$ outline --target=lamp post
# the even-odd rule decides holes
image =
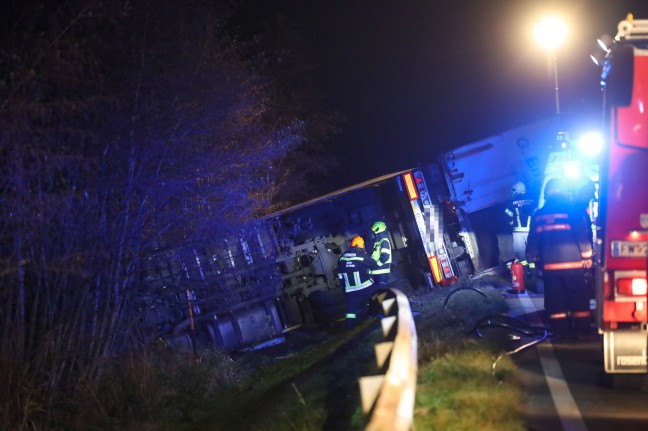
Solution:
[[[567,28],[565,23],[560,18],[554,17],[548,17],[541,20],[535,27],[535,38],[539,45],[548,51],[553,57],[554,78],[556,114],[560,116],[560,102],[559,95],[558,74],[557,49],[565,39],[567,34]]]

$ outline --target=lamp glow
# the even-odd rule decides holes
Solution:
[[[560,116],[560,104],[558,78],[558,72],[557,49],[567,37],[567,27],[563,20],[554,16],[545,18],[538,23],[535,28],[535,39],[540,46],[549,51],[553,57],[554,73],[555,100],[556,104],[556,114]]]
[[[535,38],[539,45],[548,50],[552,51],[562,44],[562,42],[566,39],[567,33],[567,26],[559,17],[547,17],[540,21],[535,28]]]

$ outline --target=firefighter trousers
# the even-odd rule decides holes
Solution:
[[[560,270],[558,271],[544,271],[544,283],[545,305],[553,331],[559,335],[564,335],[568,332],[576,332],[583,335],[589,331],[591,320],[591,315],[589,307],[590,290],[587,284],[582,270]]]
[[[346,325],[351,328],[360,320],[367,318],[369,311],[373,295],[382,288],[376,283],[372,284],[372,285],[362,289],[350,291],[345,291],[346,307]]]

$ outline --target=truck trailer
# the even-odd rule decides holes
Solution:
[[[442,171],[434,164],[387,174],[319,197],[268,215],[248,225],[237,235],[208,244],[168,249],[161,247],[148,259],[149,267],[143,281],[157,292],[166,292],[164,298],[146,304],[145,324],[164,336],[174,346],[187,349],[212,347],[231,351],[244,349],[279,338],[288,332],[313,325],[326,325],[344,318],[345,304],[344,293],[336,273],[337,261],[355,235],[362,235],[368,245],[372,244],[371,225],[378,220],[387,224],[393,251],[391,285],[405,289],[426,289],[454,283],[460,277],[473,274],[472,253],[464,242],[459,221],[447,199],[448,191]]]

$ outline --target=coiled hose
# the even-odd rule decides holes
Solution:
[[[480,320],[470,332],[474,332],[478,337],[483,338],[482,329],[489,327],[499,328],[509,331],[509,334],[514,334],[533,339],[511,350],[506,351],[500,354],[493,363],[491,367],[491,373],[494,377],[498,362],[505,356],[516,354],[534,346],[544,341],[550,337],[550,333],[545,327],[535,327],[522,320],[506,314],[500,314],[486,317]],[[444,303],[444,310],[446,307],[451,297],[459,291],[467,290],[475,292],[487,298],[487,295],[482,291],[476,288],[463,286],[452,290],[448,295]]]
[[[483,338],[482,329],[488,327],[494,327],[507,330],[511,334],[516,334],[533,339],[511,350],[501,353],[492,364],[491,373],[494,377],[497,364],[504,356],[516,354],[534,346],[546,340],[550,335],[549,331],[543,327],[536,327],[532,326],[520,319],[504,314],[489,316],[482,319],[475,325],[474,331],[478,337]]]

